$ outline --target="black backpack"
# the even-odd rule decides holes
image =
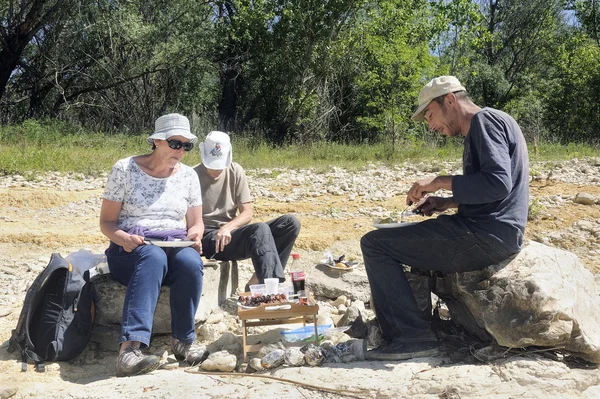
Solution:
[[[95,308],[95,294],[92,285],[89,281],[89,270],[81,274],[73,270],[73,266],[58,253],[53,253],[48,265],[36,278],[26,293],[23,307],[16,327],[13,331],[9,343],[8,352],[20,350],[22,358],[22,370],[26,372],[28,360],[35,362],[37,371],[45,371],[44,361],[57,361],[73,359],[81,353],[89,340],[94,320]]]

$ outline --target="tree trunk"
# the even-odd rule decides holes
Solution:
[[[29,34],[25,37],[19,37],[16,35],[12,35],[7,38],[5,47],[0,52],[0,99],[2,99],[6,89],[6,87],[14,71],[17,66],[22,53],[30,39]]]
[[[236,129],[237,95],[240,83],[239,80],[239,73],[235,67],[235,66],[226,65],[221,76],[221,82],[222,92],[219,104],[219,129],[226,131],[230,131]]]

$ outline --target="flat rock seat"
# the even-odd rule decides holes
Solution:
[[[97,295],[96,320],[91,339],[106,350],[117,349],[120,335],[122,310],[126,291],[126,287],[118,282],[109,274],[95,275],[92,279]],[[212,265],[205,265],[204,272],[203,289],[199,307],[195,317],[196,325],[206,320],[210,314],[232,295],[234,294],[238,286],[238,271],[237,262],[222,261]],[[154,317],[152,334],[167,334],[171,333],[169,295],[170,287],[162,286]]]

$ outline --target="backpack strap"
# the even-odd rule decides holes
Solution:
[[[39,357],[36,353],[26,349],[25,348],[22,352],[21,372],[26,372],[28,369],[28,358],[35,361],[35,367],[36,371],[41,372],[45,372],[45,364],[44,360]],[[40,359],[36,361],[35,359]]]
[[[86,291],[83,289],[81,289],[78,294],[73,303],[73,311],[76,312],[78,311],[78,305],[82,297]],[[89,271],[90,270],[86,271],[82,274],[80,274],[81,277],[85,283],[84,285],[90,283],[90,275]],[[90,286],[91,293],[93,301],[97,300],[95,291],[93,290],[93,286]],[[69,266],[71,266],[70,263]]]

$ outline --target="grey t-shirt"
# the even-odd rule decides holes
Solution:
[[[238,206],[244,203],[252,202],[253,199],[250,193],[244,169],[239,164],[232,162],[230,166],[226,169],[215,179],[208,175],[206,168],[203,164],[196,165],[194,169],[199,178],[202,193],[203,215],[203,220],[206,228],[217,228],[221,225],[229,222],[236,217],[238,210]]]
[[[529,161],[526,143],[519,126],[511,116],[501,111],[490,108],[484,108],[474,115],[464,144],[463,161],[463,176],[453,176],[452,185],[454,198],[458,205],[458,214],[464,218],[467,225],[476,232],[496,236],[511,252],[518,252],[522,245],[528,213],[529,195]]]

